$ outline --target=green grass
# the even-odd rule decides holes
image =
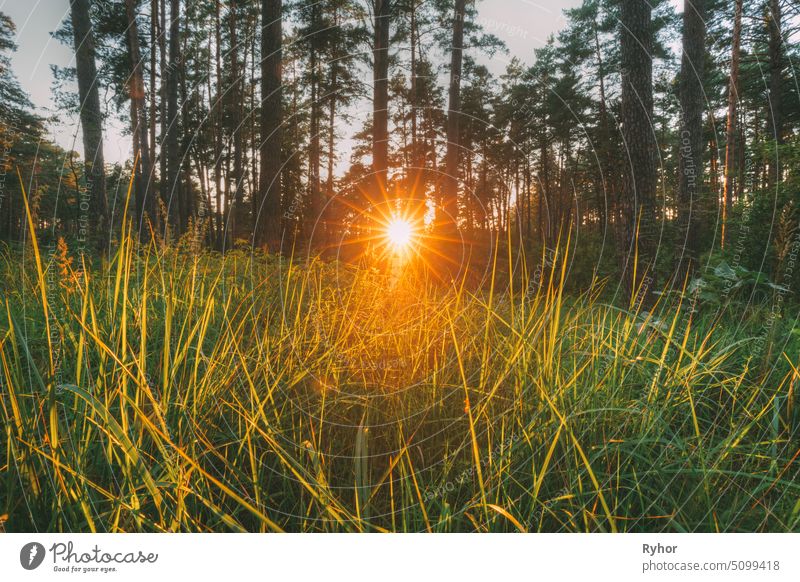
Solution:
[[[4,425],[0,445],[0,521],[4,530],[93,531],[800,531],[797,389],[798,343],[771,334],[768,349],[753,349],[765,321],[762,310],[691,314],[684,304],[661,304],[649,316],[603,302],[600,283],[579,297],[564,297],[564,272],[546,272],[542,288],[528,293],[524,278],[510,287],[497,276],[482,290],[446,289],[408,271],[397,278],[374,271],[315,261],[302,262],[240,252],[195,254],[179,248],[140,247],[124,237],[112,261],[80,275],[62,251],[49,256],[43,248],[2,255],[3,294],[0,315],[0,403]]]

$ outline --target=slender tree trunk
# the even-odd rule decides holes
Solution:
[[[728,107],[726,137],[726,149],[724,173],[724,187],[722,205],[722,216],[721,247],[725,248],[726,240],[728,219],[733,202],[735,153],[737,112],[739,96],[739,83],[740,55],[742,24],[743,0],[735,0],[734,13],[734,23],[732,44],[731,63],[728,94]]]
[[[652,9],[647,0],[627,0],[621,4],[620,14],[621,26],[622,107],[623,138],[627,149],[628,161],[623,192],[624,204],[624,238],[621,253],[624,282],[637,302],[646,306],[650,304],[651,292],[655,283],[655,260],[657,248],[656,210],[655,203],[657,185],[656,162],[656,146],[652,124],[654,107],[652,54],[653,44]]]
[[[532,203],[531,196],[532,182],[531,169],[529,157],[525,154],[524,165],[524,177],[525,215],[525,231],[526,239],[530,241],[532,229]]]
[[[335,219],[335,206],[332,201],[335,199],[334,184],[334,178],[336,155],[335,150],[337,102],[337,85],[338,79],[336,65],[331,65],[330,72],[329,107],[328,132],[327,180],[325,190],[325,202],[323,214],[326,237],[326,244],[329,245],[333,231],[332,223]]]
[[[159,40],[159,4],[158,0],[151,0],[150,29],[150,66],[149,68],[150,84],[155,89],[158,77],[158,53],[157,49]],[[151,90],[150,95],[150,109],[149,140],[154,150],[153,166],[157,165],[156,155],[155,151],[157,142],[156,129],[158,117],[158,94],[155,90]]]
[[[166,149],[166,140],[168,133],[169,118],[167,109],[168,101],[167,81],[168,77],[168,39],[166,15],[167,11],[166,0],[158,0],[160,8],[158,14],[159,24],[158,47],[160,67],[161,72],[158,91],[159,99],[160,127],[159,147],[156,153],[156,142],[150,142],[153,144],[154,156],[153,164],[159,168],[159,196],[165,206],[169,204],[169,196],[170,186],[167,179],[168,173]],[[155,80],[153,86],[153,93],[155,93]]]
[[[458,178],[460,150],[461,81],[463,64],[463,53],[464,23],[466,11],[466,0],[456,0],[454,9],[454,13],[449,90],[448,96],[447,139],[443,199],[443,231],[447,250],[446,254],[448,259],[455,263],[450,265],[456,269],[460,266],[456,260],[458,225],[458,214],[459,210],[458,199],[459,182]]]
[[[747,110],[743,108],[740,112],[739,119],[737,137],[737,172],[735,194],[737,200],[741,200],[744,195],[744,189],[746,181],[747,157],[747,138],[746,134],[747,118]]]
[[[331,89],[330,94],[328,120],[328,163],[327,172],[326,195],[329,201],[334,197],[334,176],[336,156],[335,147],[336,132],[335,127],[337,111],[337,100],[336,96],[337,90],[336,86],[338,81],[337,76],[337,71],[335,67],[331,67],[330,85]]]
[[[197,143],[197,137],[192,137],[187,145],[182,141],[178,142],[179,158],[183,167],[183,178],[180,189],[182,196],[185,222],[183,226],[184,233],[190,219],[197,219],[196,213],[197,209],[197,199],[192,179],[191,164],[191,143]],[[183,60],[179,57],[179,82],[180,90],[178,102],[178,116],[179,122],[186,107],[193,107],[200,98],[195,92],[191,98],[187,85],[186,71]],[[188,44],[188,32],[180,34],[181,40],[180,54],[186,54],[189,49]],[[186,12],[182,22],[187,23],[189,14]],[[194,86],[199,90],[199,84]]]
[[[782,13],[780,0],[769,0],[768,28],[769,34],[769,69],[770,73],[769,96],[770,115],[769,119],[769,136],[779,145],[784,144],[784,117],[782,99],[783,67],[783,60]],[[775,152],[775,168],[770,173],[770,188],[775,182],[779,183],[782,175],[780,154]]]
[[[541,133],[539,140],[540,170],[539,213],[539,227],[542,244],[546,246],[551,243],[551,216],[553,216],[553,207],[551,196],[550,164],[549,145],[546,128],[544,128]]]
[[[703,123],[703,103],[705,71],[706,11],[705,0],[685,0],[683,19],[683,50],[680,76],[681,128],[679,166],[678,219],[681,231],[677,253],[680,258],[678,265],[680,275],[699,257],[699,229],[705,207],[699,191],[703,183],[704,148]]]
[[[223,201],[222,195],[223,191],[222,173],[223,139],[223,90],[221,46],[221,9],[220,0],[216,0],[215,7],[214,32],[215,42],[216,94],[212,108],[212,114],[214,121],[214,172],[216,213],[217,217],[216,243],[220,249],[226,245],[227,227],[226,223],[227,215],[226,209],[227,199]]]
[[[137,190],[137,207],[140,220],[140,226],[146,230],[148,219],[155,230],[160,230],[155,197],[150,193],[153,177],[151,151],[149,142],[147,116],[145,101],[145,92],[139,46],[138,25],[136,17],[136,0],[125,0],[126,12],[128,23],[128,32],[127,39],[131,69],[130,87],[132,107],[135,111],[135,122],[133,123],[134,139],[138,139],[138,147],[133,148],[139,152],[141,173]]]
[[[426,176],[425,155],[420,143],[419,118],[420,101],[419,80],[419,38],[417,10],[417,0],[411,0],[410,13],[410,28],[411,72],[410,100],[411,114],[411,157],[410,164],[412,169],[409,184],[409,193],[413,200],[413,211],[418,215],[414,217],[417,221],[422,221],[425,210]]]
[[[380,190],[387,188],[388,168],[388,118],[389,54],[390,0],[374,0],[373,85],[373,168],[378,189],[375,195],[381,199]]]
[[[602,197],[598,198],[598,211],[600,218],[600,227],[602,232],[606,233],[607,223],[607,210],[609,198],[611,198],[611,204],[616,205],[619,192],[617,185],[617,170],[611,136],[611,124],[609,120],[606,89],[605,69],[597,25],[595,21],[593,31],[598,73],[598,80],[600,101],[599,105],[602,157],[604,164],[602,184]]]
[[[243,107],[243,74],[240,68],[239,54],[240,50],[238,28],[242,23],[238,16],[237,1],[230,4],[228,18],[231,43],[230,56],[231,87],[229,94],[230,113],[232,114],[231,125],[233,133],[233,168],[232,175],[228,177],[229,186],[233,188],[233,193],[229,210],[229,219],[228,223],[234,240],[248,238],[245,233],[246,227],[246,216],[243,201],[243,172],[244,168],[243,151],[243,131],[241,122]]]
[[[711,196],[709,201],[710,205],[709,211],[713,213],[717,211],[717,206],[719,202],[720,182],[719,170],[720,152],[720,148],[716,138],[716,134],[713,130],[716,125],[716,120],[713,111],[709,111],[707,121],[709,132],[711,136],[709,146],[711,152],[710,169],[710,176],[709,176]]]
[[[83,139],[87,183],[91,209],[95,222],[94,226],[95,242],[99,250],[105,250],[109,239],[108,206],[106,191],[103,144],[102,113],[100,107],[95,56],[95,42],[89,12],[89,0],[71,0],[71,17],[74,35],[79,94],[81,105],[80,111]]]
[[[198,218],[203,220],[197,226],[202,230],[199,232],[205,232],[205,244],[214,245],[213,234],[213,230],[205,230],[205,224],[213,224],[208,218],[207,212],[211,210],[211,200],[208,188],[207,175],[207,170],[202,160],[202,156],[199,151],[194,150],[194,156],[189,156],[189,167],[191,168],[192,157],[194,160],[198,179],[200,186],[200,198],[198,202]],[[206,212],[201,211],[205,206]]]
[[[321,165],[321,144],[320,140],[321,122],[321,104],[323,100],[321,93],[321,68],[319,62],[322,57],[318,48],[317,38],[312,38],[310,43],[311,47],[309,62],[311,87],[309,154],[309,186],[310,214],[307,226],[309,241],[313,232],[314,243],[321,248],[326,247],[326,240],[325,225],[322,219],[322,213],[323,205],[322,201],[320,169]],[[313,3],[312,8],[311,24],[314,31],[319,31],[323,28],[320,19],[320,8],[319,3]]]
[[[170,0],[169,64],[167,75],[167,131],[165,143],[166,148],[167,172],[166,179],[168,190],[167,204],[169,209],[170,219],[177,234],[183,233],[188,221],[188,214],[184,202],[181,187],[180,169],[181,157],[179,149],[179,127],[180,119],[178,99],[179,78],[181,69],[180,42],[181,31],[180,24],[180,5],[179,0]]]
[[[250,187],[251,193],[251,204],[253,244],[256,244],[255,224],[255,216],[252,212],[258,198],[258,191],[260,182],[259,161],[258,152],[260,148],[259,114],[261,103],[258,96],[260,92],[255,89],[260,77],[260,47],[257,41],[260,37],[256,31],[261,28],[260,18],[257,14],[254,19],[250,54],[251,62],[249,84],[250,83],[248,112],[250,141],[249,154],[251,181]]]
[[[280,248],[282,236],[281,225],[281,162],[282,120],[283,116],[282,93],[282,0],[262,0],[261,83],[261,132],[260,155],[259,190],[254,209],[256,243],[261,246],[266,246],[272,251]]]

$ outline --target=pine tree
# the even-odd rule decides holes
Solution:
[[[282,90],[282,0],[262,0],[261,9],[261,126],[259,190],[258,195],[254,197],[254,235],[256,244],[265,246],[274,251],[280,247],[282,237],[281,226],[281,167],[282,159],[281,150],[283,117]]]
[[[706,0],[685,0],[683,18],[683,43],[679,88],[679,96],[681,104],[681,143],[679,159],[678,221],[680,229],[678,243],[679,273],[684,272],[692,260],[696,260],[700,251],[700,229],[703,224],[701,220],[707,203],[701,192],[703,187],[704,151],[703,115],[706,50]]]
[[[95,43],[89,11],[89,0],[71,0],[71,19],[74,36],[74,42],[79,93],[81,102],[80,113],[83,134],[84,158],[91,208],[95,221],[96,244],[102,252],[105,248],[109,239],[108,205],[106,193],[105,165],[103,151],[103,131],[98,86],[99,81],[95,61]]]
[[[656,216],[656,147],[653,124],[654,105],[653,96],[653,33],[652,8],[646,0],[624,0],[620,7],[620,36],[622,79],[621,111],[624,143],[626,148],[625,179],[623,189],[623,216],[621,250],[623,281],[633,297],[648,304],[655,281],[655,261],[658,239]]]
[[[447,129],[447,145],[441,218],[442,234],[445,245],[445,260],[449,262],[448,268],[453,272],[460,267],[458,238],[459,202],[459,166],[460,146],[461,85],[464,39],[464,25],[466,10],[466,0],[456,0],[453,13],[450,76],[448,96]]]

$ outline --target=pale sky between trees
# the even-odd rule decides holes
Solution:
[[[63,147],[81,152],[80,133],[76,139],[77,119],[56,110],[52,98],[53,77],[50,65],[74,66],[74,53],[72,48],[52,38],[49,34],[58,28],[62,20],[69,17],[69,0],[0,0],[0,10],[10,16],[17,26],[17,43],[19,48],[12,61],[14,72],[42,115],[55,117],[60,123],[48,123],[57,143]],[[500,74],[513,56],[527,63],[531,62],[534,49],[543,45],[550,34],[555,34],[566,25],[562,10],[579,6],[581,0],[480,0],[478,4],[479,20],[487,33],[493,34],[505,42],[509,53],[495,55],[487,64],[493,73]],[[123,123],[109,118],[106,126],[105,155],[107,163],[120,162],[130,157],[130,140],[121,136]]]

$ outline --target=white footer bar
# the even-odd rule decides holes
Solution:
[[[309,580],[332,582],[374,579],[384,581],[449,580],[500,582],[515,580],[686,580],[699,581],[800,580],[800,534],[625,534],[621,535],[559,534],[496,535],[484,534],[405,535],[305,534],[0,534],[0,570],[3,580],[66,580],[152,581],[197,576],[208,579]]]

